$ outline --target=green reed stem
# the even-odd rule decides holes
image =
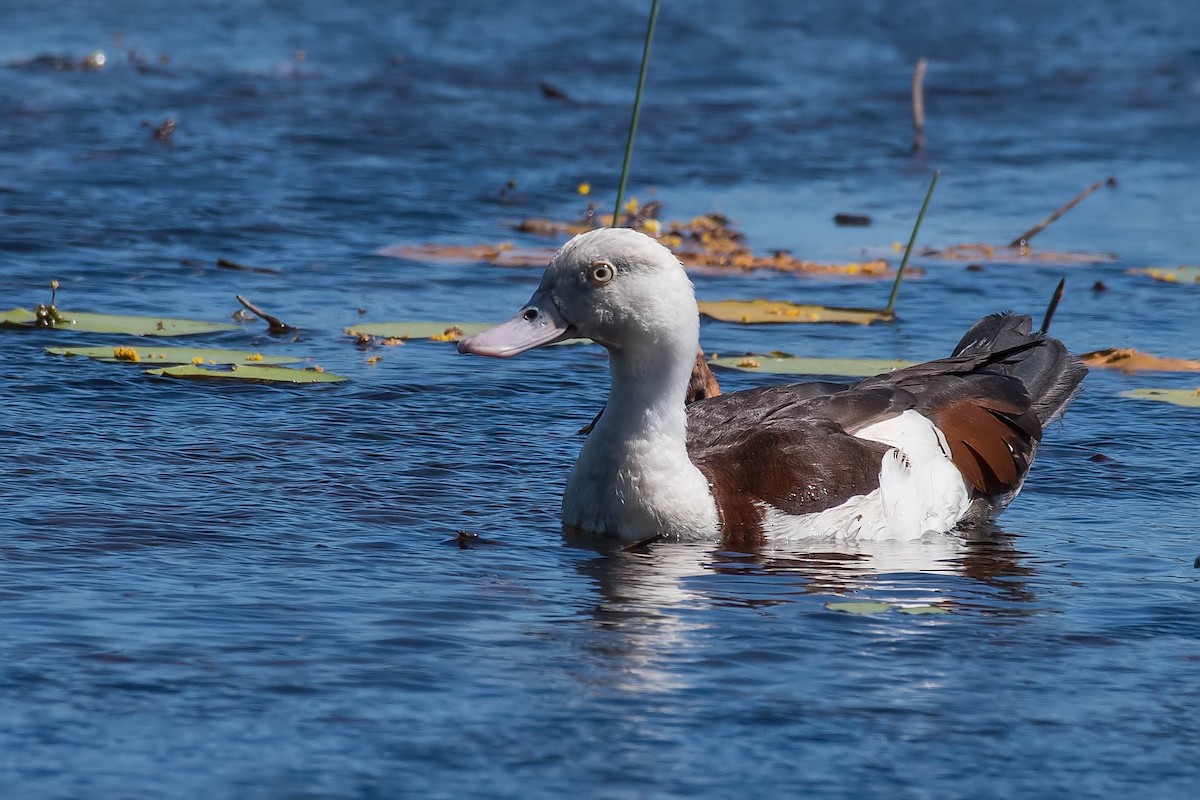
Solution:
[[[900,285],[924,217],[940,175],[940,170],[934,172],[934,174],[917,217],[894,282],[885,311],[886,314],[892,314],[897,297]]]
[[[633,147],[640,113],[641,103],[647,72],[650,53],[659,7],[659,0],[653,0],[646,33],[638,81],[629,128],[611,227],[618,227],[631,163]]]

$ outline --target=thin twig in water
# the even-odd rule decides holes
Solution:
[[[612,227],[618,227],[629,173],[636,130],[640,114],[641,102],[648,66],[651,47],[659,6],[659,0],[653,0],[646,33],[637,87],[635,95],[620,178],[617,193],[612,222]]]
[[[248,310],[268,323],[270,333],[277,334],[293,331],[298,329],[283,322],[278,318],[263,311],[240,295],[236,295],[236,299]]]
[[[884,313],[890,317],[893,313],[894,306],[898,295],[899,288],[925,214],[940,176],[940,170],[934,172],[934,174],[913,228],[909,241],[898,269]]]
[[[1115,176],[1103,180],[1097,181],[1036,225],[1031,228],[1008,244],[1009,248],[1017,248],[1026,246],[1031,239],[1051,224],[1060,218],[1082,201],[1096,191],[1103,185],[1116,186]]]
[[[271,268],[255,267],[245,265],[222,258],[223,259],[217,259],[216,264],[219,268],[264,274],[279,275],[284,274],[280,270]]]
[[[665,534],[658,533],[632,543],[621,547],[621,552],[637,552],[650,545],[656,543],[665,539]]]
[[[1040,332],[1044,334],[1048,332],[1054,315],[1063,296],[1065,288],[1065,276],[1058,283],[1046,310],[1041,327]]]
[[[920,58],[916,65],[912,80],[912,105],[914,129],[914,140],[912,148],[913,153],[922,153],[924,149],[924,130],[925,122],[923,88],[923,81],[928,61],[924,58]]]

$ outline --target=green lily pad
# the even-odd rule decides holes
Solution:
[[[257,364],[264,365],[298,363],[304,359],[293,356],[271,355],[236,350],[203,348],[152,347],[95,346],[71,348],[46,348],[47,353],[69,357],[79,356],[107,362],[131,362],[168,365],[189,364],[199,361],[208,364]]]
[[[1127,398],[1163,402],[1185,407],[1200,408],[1200,389],[1195,390],[1183,389],[1153,389],[1143,388],[1122,392],[1119,396]]]
[[[388,340],[428,339],[434,341],[448,341],[453,342],[480,332],[492,327],[494,323],[464,323],[414,321],[404,322],[365,323],[346,328],[345,333],[349,336]],[[567,339],[553,344],[557,345],[585,343],[585,339]]]
[[[873,601],[839,601],[826,603],[824,607],[828,610],[861,615],[870,615],[883,613],[888,611],[893,607],[889,603]]]
[[[352,337],[364,336],[399,339],[431,339],[437,341],[451,341],[480,332],[491,326],[487,323],[464,323],[424,321],[364,323],[345,328],[345,332]]]
[[[239,326],[229,323],[223,323],[155,317],[101,314],[70,311],[59,311],[60,316],[66,321],[47,329],[79,331],[83,332],[145,336],[180,336],[231,330],[237,330]],[[26,309],[17,308],[0,313],[0,324],[28,327],[37,327],[35,313]]]
[[[897,608],[898,612],[913,615],[944,614],[951,612],[947,608],[937,605],[920,605],[918,606],[901,606]]]
[[[296,369],[280,366],[262,366],[232,365],[230,369],[217,369],[191,364],[146,370],[147,374],[178,378],[205,379],[215,379],[283,383],[330,383],[346,381],[347,377],[313,369]]]
[[[34,312],[21,308],[17,308],[6,311],[0,312],[0,324],[17,325],[32,325],[36,318]]]
[[[709,359],[711,365],[752,372],[783,374],[859,377],[867,377],[910,366],[913,362],[899,360],[810,358],[781,354],[761,355],[748,354],[741,356],[722,356]]]
[[[894,314],[882,310],[832,307],[791,303],[792,302],[757,299],[749,300],[702,301],[698,303],[701,314],[717,320],[742,324],[844,323],[869,325],[875,322],[894,320]]]

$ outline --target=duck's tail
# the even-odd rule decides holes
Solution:
[[[1004,312],[984,317],[967,331],[953,351],[954,356],[1013,350],[1009,356],[993,364],[993,368],[1020,379],[1032,401],[1032,409],[1043,426],[1060,415],[1075,393],[1087,372],[1086,367],[1067,351],[1062,342],[1043,333],[1033,333],[1031,317]]]

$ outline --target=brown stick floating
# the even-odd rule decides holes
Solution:
[[[236,298],[242,306],[268,323],[270,333],[275,334],[290,332],[298,329],[283,322],[278,318],[263,311],[240,295],[236,295]]]
[[[1065,285],[1065,277],[1060,279],[1045,313],[1040,332],[1044,334],[1048,332],[1051,322],[1064,293]]]
[[[1103,185],[1116,186],[1116,177],[1110,177],[1096,182],[1030,229],[1006,245],[1011,248],[1023,247],[1035,236],[1051,224],[1060,218],[1086,198],[1096,191]]]
[[[219,268],[265,274],[278,275],[284,274],[280,270],[271,268],[255,267],[245,265],[225,259],[217,259],[216,264]]]

